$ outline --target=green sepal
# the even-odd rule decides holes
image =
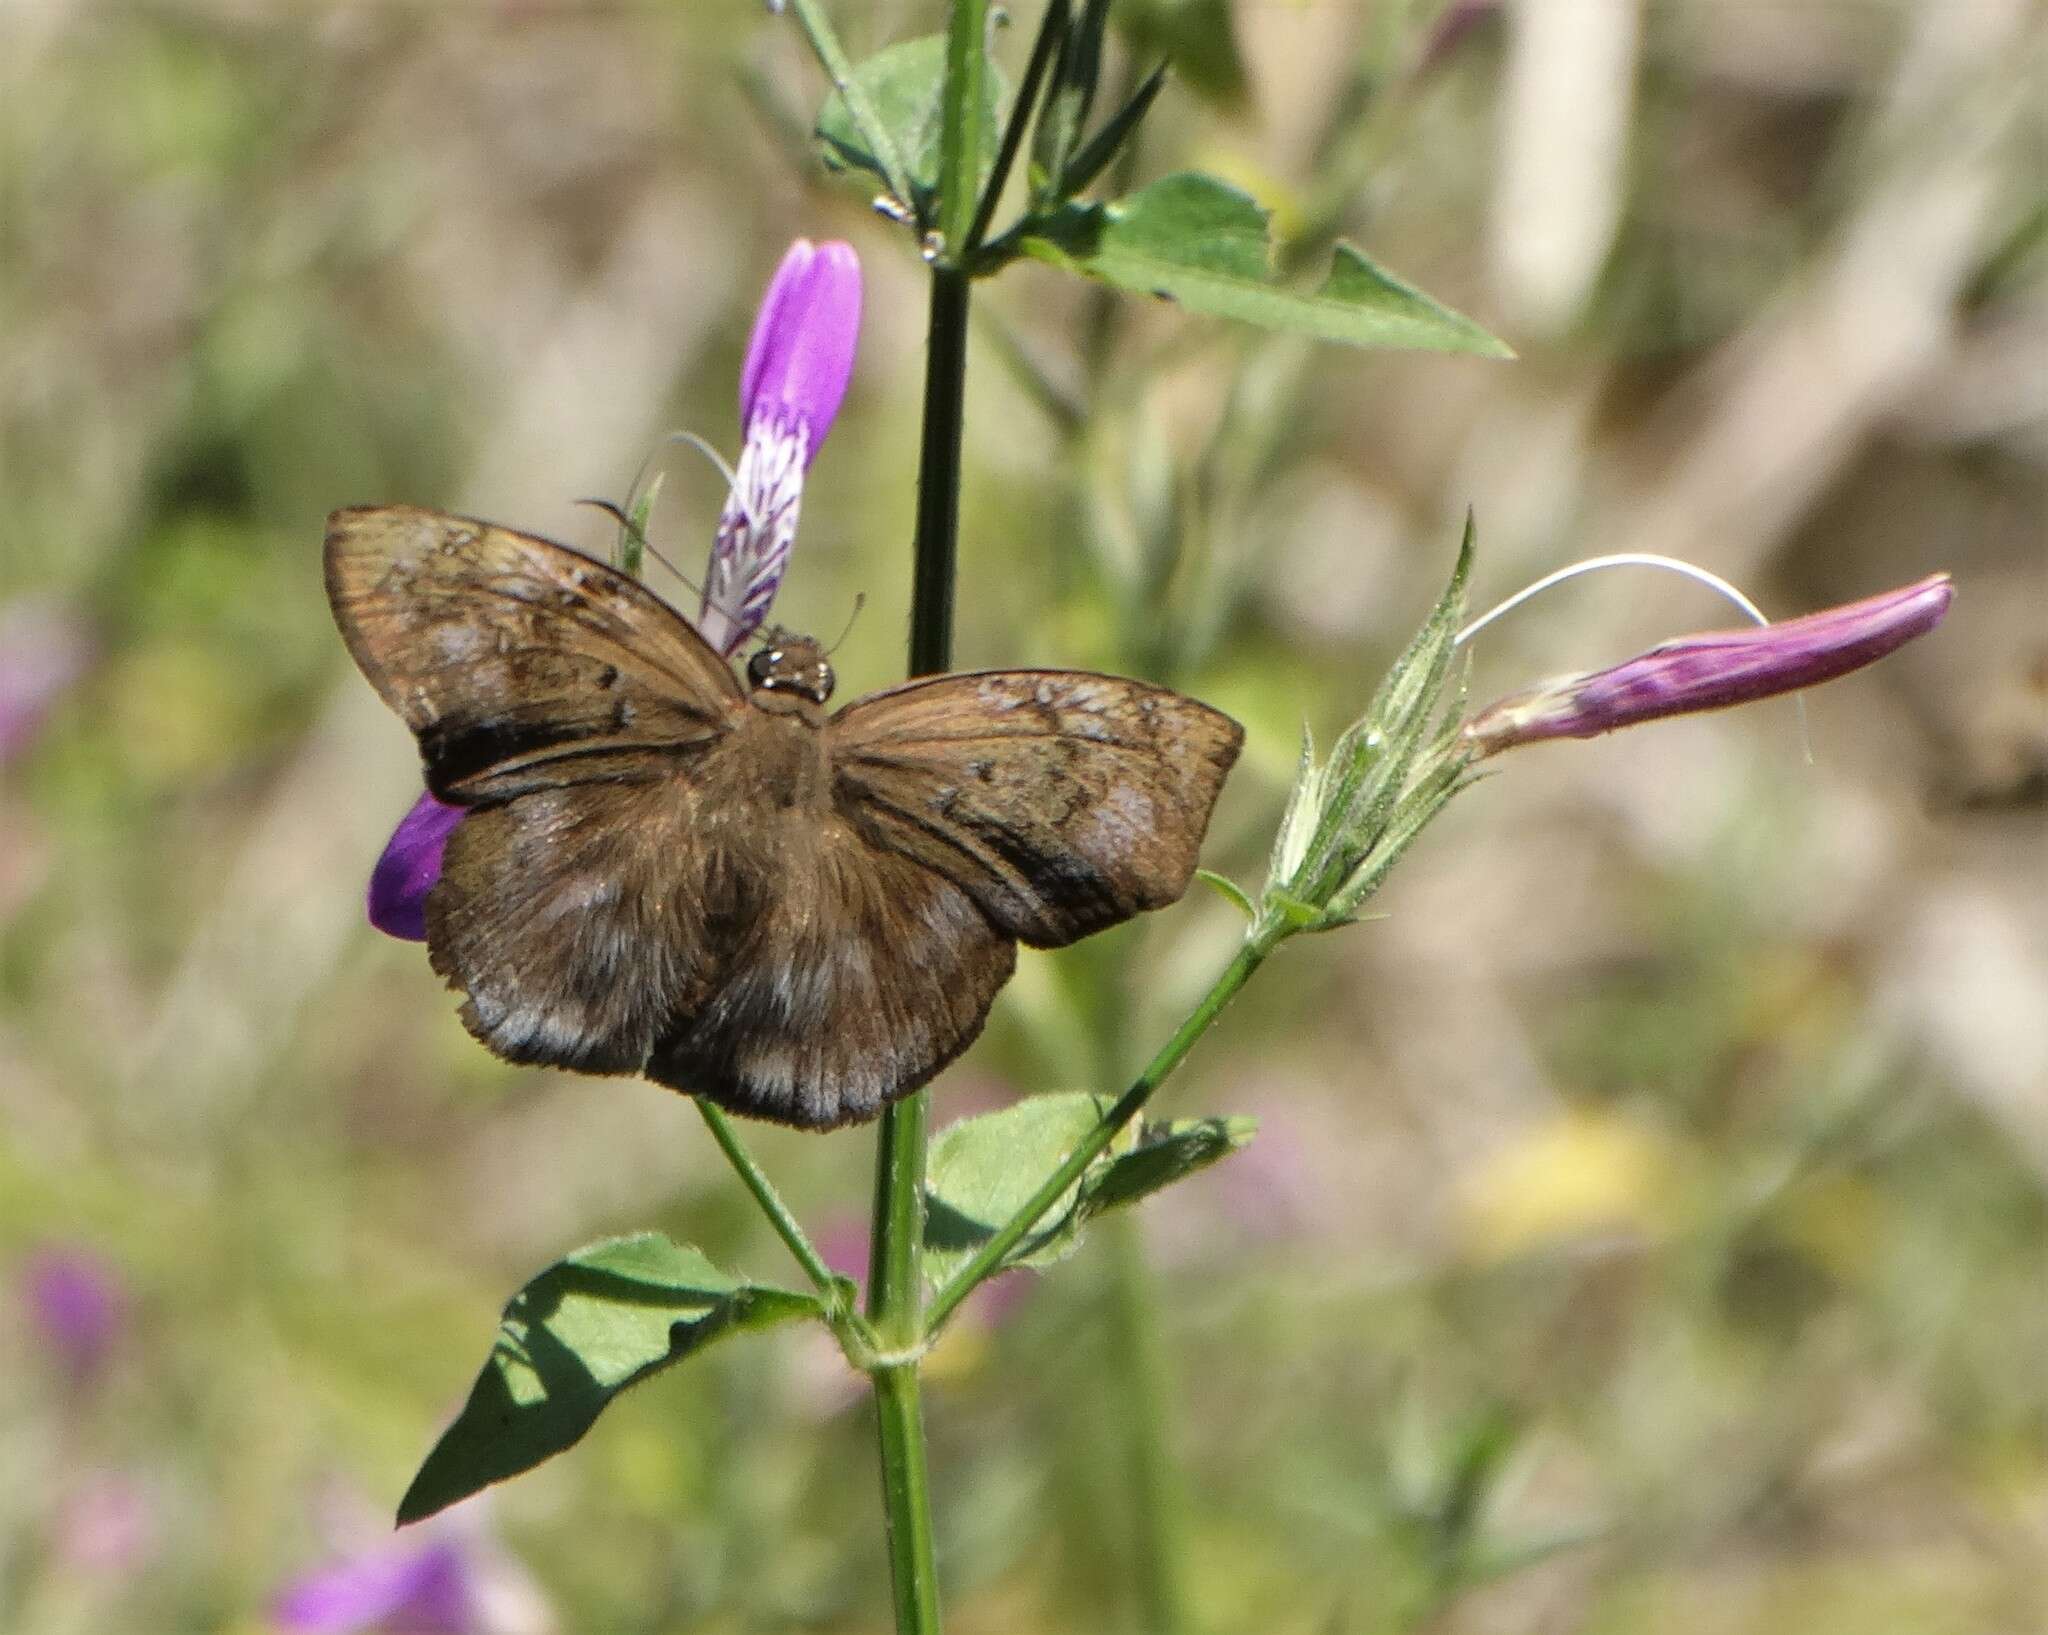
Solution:
[[[1060,174],[1060,189],[1063,197],[1070,197],[1087,188],[1113,160],[1135,132],[1166,83],[1168,66],[1162,62],[1143,80],[1121,108],[1072,155]]]
[[[1244,914],[1248,920],[1256,917],[1256,906],[1246,892],[1232,880],[1222,874],[1203,868],[1196,868],[1195,877],[1210,887]]]
[[[1303,291],[1275,279],[1268,216],[1248,195],[1210,175],[1183,171],[1117,201],[1100,204],[1071,203],[1033,223],[1017,243],[1023,253],[1122,289],[1175,301],[1193,311],[1367,348],[1433,350],[1509,358],[1510,349],[1478,325],[1379,267],[1350,245],[1338,244],[1330,271],[1320,288]]]
[[[922,224],[930,222],[940,178],[947,38],[940,34],[912,39],[887,48],[853,67],[851,77],[907,165],[912,198],[907,201]],[[814,130],[828,167],[865,172],[888,185],[889,177],[842,97],[836,90],[822,107]],[[997,150],[999,109],[1005,91],[993,62],[985,77],[977,152],[982,156],[976,190],[986,183]]]
[[[496,1482],[529,1469],[578,1442],[617,1393],[731,1332],[825,1314],[813,1295],[746,1282],[718,1269],[698,1250],[651,1232],[598,1242],[575,1252],[532,1279],[506,1306],[496,1343],[463,1408],[432,1449],[398,1507],[399,1525],[422,1519]]]

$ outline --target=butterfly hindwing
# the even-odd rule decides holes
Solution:
[[[729,728],[746,701],[727,664],[667,605],[632,578],[565,546],[481,522],[403,505],[336,511],[329,520],[325,556],[328,593],[344,638],[367,678],[418,737],[430,789],[463,805],[571,782],[654,776]]]
[[[732,938],[714,996],[681,1016],[646,1065],[649,1078],[702,1094],[735,1111],[816,1129],[874,1117],[887,1102],[923,1086],[972,1042],[1014,964],[1015,950],[963,890],[909,859],[877,850],[836,817],[812,811],[791,817],[766,814],[748,839],[758,847],[744,869],[750,899],[732,923]]]
[[[864,696],[834,715],[826,732],[841,808],[865,837],[959,884],[1002,931],[1034,946],[1056,947],[1178,899],[1187,888],[1214,801],[1242,743],[1242,729],[1227,717],[1182,695],[1137,681],[1086,672],[991,671],[941,676]]]
[[[429,951],[435,970],[466,995],[461,1017],[472,1033],[503,1059],[593,1073],[638,1073],[662,1033],[710,997],[724,964],[719,951],[731,914],[695,840],[698,800],[686,781],[581,784],[541,790],[468,812],[452,833],[426,907]]]

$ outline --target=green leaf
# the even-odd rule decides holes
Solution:
[[[1273,274],[1267,213],[1242,192],[1204,173],[1183,172],[1163,179],[1117,202],[1090,205],[1070,204],[1037,224],[1018,245],[1027,254],[1110,285],[1179,302],[1191,310],[1362,347],[1462,352],[1494,357],[1512,357],[1510,349],[1475,323],[1383,270],[1350,245],[1337,245],[1330,273],[1313,292],[1278,283]]]
[[[933,1138],[928,1161],[924,1273],[933,1284],[943,1284],[1028,1200],[1042,1182],[1097,1125],[1112,1099],[1078,1091],[1033,1096],[1000,1111],[958,1121]],[[1208,1118],[1131,1129],[1081,1177],[1004,1260],[1003,1266],[1047,1266],[1077,1249],[1083,1223],[1109,1210],[1126,1207],[1222,1158],[1251,1141],[1257,1121],[1246,1118]]]
[[[923,1264],[926,1278],[935,1285],[943,1284],[1027,1201],[1038,1187],[1099,1123],[1111,1100],[1081,1091],[1032,1096],[998,1111],[957,1121],[934,1136],[927,1161],[927,1212]],[[1004,1266],[1052,1264],[1077,1246],[1075,1204],[1082,1186],[1101,1164],[1087,1171],[1004,1260]]]
[[[810,1295],[744,1282],[716,1268],[699,1252],[654,1232],[593,1243],[556,1263],[526,1285],[506,1308],[496,1343],[462,1411],[434,1447],[399,1505],[400,1525],[424,1518],[494,1483],[531,1468],[577,1442],[617,1393],[729,1332],[821,1314],[821,1305]]]
[[[923,220],[928,219],[939,182],[943,131],[943,98],[947,42],[942,34],[912,39],[887,48],[853,67],[850,76],[908,166],[913,198],[907,201]],[[821,109],[815,130],[829,166],[867,172],[888,184],[887,172],[851,114],[844,97],[835,91]],[[985,78],[976,149],[982,157],[977,187],[986,183],[997,147],[998,111],[1004,89],[992,63]]]
[[[1117,17],[1130,46],[1140,58],[1160,53],[1169,56],[1178,77],[1206,100],[1227,108],[1241,104],[1247,88],[1246,72],[1234,35],[1230,0],[1122,0]]]
[[[1257,1132],[1257,1119],[1245,1117],[1214,1117],[1146,1126],[1134,1147],[1089,1172],[1083,1181],[1076,1221],[1137,1203],[1149,1195],[1206,1168],[1248,1144]]]

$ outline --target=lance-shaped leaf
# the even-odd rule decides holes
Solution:
[[[887,48],[855,66],[850,75],[908,167],[914,206],[922,220],[928,217],[938,185],[943,128],[943,96],[947,40],[942,34],[912,39]],[[824,104],[815,127],[829,166],[862,170],[887,183],[887,173],[844,101],[836,91]],[[992,63],[985,78],[980,134],[975,148],[983,157],[977,188],[987,180],[997,147],[998,110],[1005,90]]]
[[[1018,246],[1027,254],[1125,290],[1171,299],[1194,311],[1366,348],[1430,350],[1509,358],[1511,350],[1475,323],[1387,272],[1350,245],[1338,244],[1329,273],[1318,289],[1300,289],[1275,279],[1268,216],[1250,197],[1212,176],[1189,172],[1169,176],[1121,200],[1103,204],[1070,204],[1041,222]]]
[[[1134,1146],[1089,1171],[1084,1178],[1076,1214],[1082,1220],[1136,1203],[1167,1186],[1195,1174],[1249,1144],[1257,1132],[1257,1120],[1249,1117],[1211,1117],[1144,1125]]]
[[[728,1333],[823,1313],[812,1295],[748,1283],[717,1269],[699,1251],[654,1232],[595,1243],[558,1262],[526,1285],[506,1308],[496,1343],[463,1409],[433,1449],[399,1505],[400,1525],[424,1518],[498,1481],[531,1468],[575,1443],[619,1392]]]
[[[1043,1180],[1095,1129],[1112,1099],[1079,1091],[1033,1096],[1000,1111],[958,1121],[935,1136],[928,1160],[925,1274],[935,1284],[943,1284],[1027,1202]],[[1067,1191],[1005,1259],[1002,1266],[1046,1266],[1074,1252],[1085,1222],[1112,1209],[1126,1207],[1220,1160],[1252,1140],[1257,1121],[1246,1118],[1208,1118],[1131,1128]]]

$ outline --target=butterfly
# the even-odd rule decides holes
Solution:
[[[927,1082],[976,1038],[1019,944],[1058,947],[1180,898],[1243,730],[1217,710],[1145,682],[1070,670],[998,670],[937,675],[868,694],[828,714],[834,672],[815,640],[776,633],[746,664],[746,685],[683,616],[637,580],[569,547],[471,519],[399,505],[335,511],[325,539],[325,585],[341,635],[365,677],[415,734],[431,792],[464,808],[425,906],[432,967],[465,996],[461,1020],[500,1058],[598,1074],[638,1074],[740,1113],[819,1130],[866,1119]]]

